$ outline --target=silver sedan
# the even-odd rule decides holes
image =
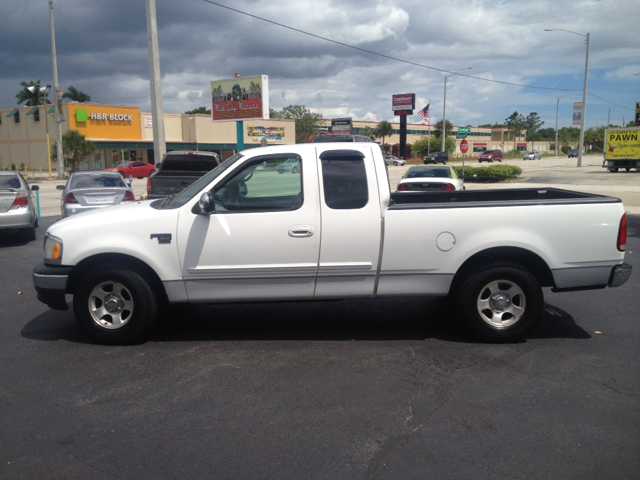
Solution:
[[[523,160],[539,160],[541,159],[541,155],[540,153],[535,151],[532,151],[527,153],[523,156]]]
[[[59,184],[56,188],[62,190],[61,209],[63,218],[89,210],[115,205],[125,202],[135,201],[135,197],[132,191],[118,172],[102,172],[76,172],[71,174],[65,186]]]
[[[36,185],[30,188],[25,180],[17,171],[0,171],[0,231],[10,232],[19,231],[25,232],[29,240],[35,240],[38,221],[37,208],[33,198],[32,192],[40,188]]]

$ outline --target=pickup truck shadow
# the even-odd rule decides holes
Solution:
[[[313,341],[352,341],[424,340],[430,338],[450,342],[477,343],[476,339],[459,326],[453,313],[444,301],[424,298],[397,298],[399,299],[347,300],[328,302],[315,302],[171,306],[150,336],[149,342],[296,340]],[[22,336],[31,340],[50,341],[65,340],[76,343],[95,343],[77,326],[71,309],[66,312],[50,310],[32,319],[22,330]],[[528,335],[527,339],[558,338],[588,339],[590,335],[575,323],[570,315],[556,307],[546,304],[543,318],[535,330]]]

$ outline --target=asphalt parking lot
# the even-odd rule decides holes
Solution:
[[[59,217],[59,194],[53,181],[41,190],[42,210],[47,209],[35,242],[0,236],[0,426],[0,478],[92,479],[301,478],[324,479],[598,479],[637,478],[640,470],[640,325],[639,282],[640,216],[630,210],[627,260],[636,271],[625,285],[614,289],[555,294],[545,289],[546,311],[540,324],[524,342],[502,345],[480,344],[458,329],[447,305],[423,298],[301,303],[238,304],[173,308],[145,344],[122,347],[96,346],[76,326],[72,311],[52,311],[36,300],[31,281],[31,269],[42,257],[42,235]],[[612,174],[582,167],[572,188],[623,192],[633,205],[640,197],[640,173]],[[522,182],[537,185],[536,179],[548,177],[559,185],[573,177],[575,166],[527,163]],[[141,196],[146,182],[134,179],[134,191]],[[400,171],[390,167],[391,185]]]

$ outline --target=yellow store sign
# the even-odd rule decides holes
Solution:
[[[70,129],[74,129],[80,131],[86,138],[103,139],[114,139],[137,140],[141,139],[140,113],[138,107],[121,107],[98,105],[74,104],[69,104]]]

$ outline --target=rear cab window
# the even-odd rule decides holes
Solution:
[[[323,152],[320,156],[322,171],[324,201],[328,208],[339,210],[363,208],[368,202],[368,187],[363,153],[355,150],[331,150]]]

